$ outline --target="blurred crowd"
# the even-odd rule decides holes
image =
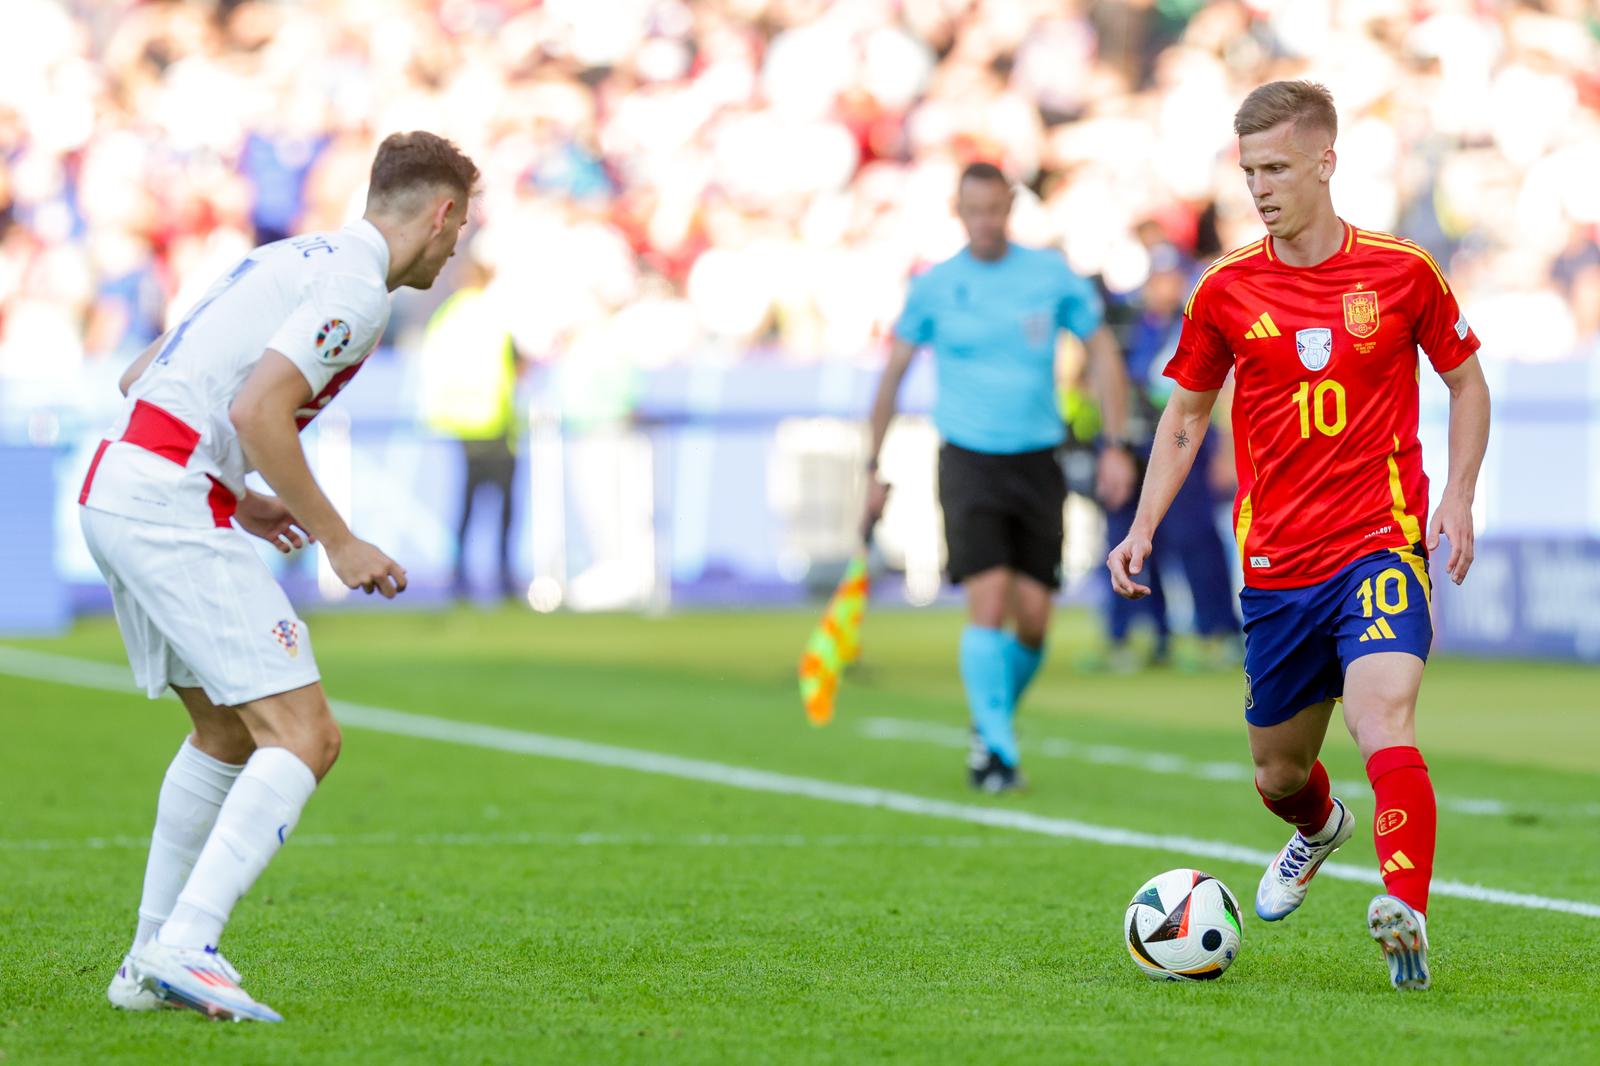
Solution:
[[[949,206],[958,170],[974,158],[996,161],[1025,188],[1014,222],[1018,240],[1061,246],[1079,272],[1099,277],[1114,300],[1137,305],[1153,263],[1175,250],[1192,266],[1260,233],[1234,159],[1231,114],[1248,89],[1273,77],[1312,76],[1331,87],[1342,115],[1334,202],[1350,222],[1414,237],[1446,263],[1474,326],[1496,358],[1546,360],[1595,354],[1600,319],[1600,19],[1584,0],[528,0],[165,0],[7,0],[0,44],[0,379],[71,381],[93,363],[124,362],[192,303],[199,288],[251,246],[298,230],[334,228],[358,215],[372,149],[387,132],[423,127],[456,139],[485,174],[467,256],[489,269],[519,350],[530,357],[649,367],[687,361],[876,359],[912,272],[962,243]],[[390,342],[413,343],[442,292],[398,298]]]

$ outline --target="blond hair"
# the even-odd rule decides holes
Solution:
[[[1234,133],[1240,136],[1262,132],[1286,122],[1293,122],[1297,128],[1304,127],[1325,131],[1331,142],[1337,135],[1337,116],[1331,94],[1325,86],[1317,82],[1296,80],[1271,82],[1258,87],[1247,96],[1236,113],[1233,124]]]

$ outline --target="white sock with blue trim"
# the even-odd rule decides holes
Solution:
[[[166,772],[160,792],[138,913],[138,927],[129,953],[136,952],[168,919],[214,825],[223,802],[244,767],[222,762],[198,750],[187,737]]]
[[[317,783],[310,768],[286,748],[260,748],[253,754],[222,805],[214,827],[168,921],[157,936],[167,946],[194,948],[215,946],[236,902],[250,889],[295,826]]]

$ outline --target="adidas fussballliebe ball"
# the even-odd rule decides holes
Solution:
[[[1127,909],[1123,925],[1127,948],[1133,960],[1147,977],[1156,980],[1211,980],[1220,977],[1237,957],[1243,939],[1237,899],[1221,881],[1196,869],[1175,869],[1155,876],[1137,891]]]

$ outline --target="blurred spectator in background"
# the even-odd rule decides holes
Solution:
[[[947,191],[965,161],[991,157],[1019,179],[1019,238],[1064,248],[1074,269],[1124,298],[1144,285],[1153,243],[1171,243],[1200,260],[1248,241],[1260,226],[1238,188],[1226,120],[1248,87],[1278,77],[1318,77],[1346,102],[1349,157],[1334,191],[1342,213],[1360,226],[1414,233],[1455,277],[1491,358],[1568,358],[1590,334],[1582,260],[1600,216],[1600,21],[1585,1],[1291,4],[1268,0],[1096,3],[1080,0],[556,0],[532,4],[392,0],[375,21],[370,0],[300,3],[9,0],[0,56],[0,379],[29,383],[31,401],[77,404],[79,367],[137,351],[233,256],[294,226],[336,227],[359,212],[349,175],[372,150],[375,129],[437,127],[486,163],[483,234],[501,245],[496,268],[523,286],[524,351],[557,360],[594,317],[630,305],[647,275],[674,328],[642,332],[630,356],[639,367],[767,353],[790,359],[871,359],[887,337],[913,267],[949,256],[962,242]],[[402,301],[390,338],[414,339],[431,307]]]
[[[1193,628],[1203,644],[1204,658],[1219,665],[1238,659],[1241,626],[1234,607],[1231,562],[1217,529],[1217,509],[1224,500],[1212,483],[1212,469],[1228,449],[1226,432],[1214,432],[1203,437],[1193,472],[1177,493],[1158,534],[1144,572],[1151,594],[1135,602],[1112,594],[1107,580],[1106,620],[1110,667],[1121,672],[1139,665],[1128,642],[1130,626],[1139,619],[1149,619],[1155,632],[1152,663],[1169,662],[1171,626],[1165,581],[1180,568],[1193,600]],[[1172,386],[1162,372],[1176,348],[1183,317],[1183,306],[1193,274],[1190,263],[1172,245],[1160,244],[1151,248],[1149,277],[1136,302],[1137,313],[1130,325],[1125,355],[1130,383],[1129,433],[1140,457],[1140,471],[1148,460],[1155,428]],[[1119,507],[1106,508],[1107,551],[1122,541],[1132,524],[1138,494]]]
[[[288,229],[333,230],[360,215],[362,181],[380,130],[437,128],[480,162],[484,172],[477,226],[519,352],[549,371],[551,393],[587,412],[563,425],[596,441],[565,454],[567,519],[595,532],[568,560],[591,604],[619,603],[641,580],[615,566],[622,507],[645,477],[625,442],[632,399],[665,368],[722,367],[752,359],[877,367],[915,271],[952,255],[965,240],[948,192],[968,161],[993,159],[1018,181],[1012,230],[1021,243],[1062,250],[1075,274],[1095,281],[1114,314],[1137,301],[1162,245],[1201,263],[1260,236],[1260,223],[1238,178],[1229,118],[1249,88],[1277,78],[1313,77],[1339,97],[1346,157],[1332,189],[1341,216],[1364,228],[1411,234],[1440,260],[1483,343],[1485,366],[1600,358],[1600,181],[1600,21],[1590,0],[1290,3],[1286,0],[346,0],[6,0],[0,47],[0,441],[79,442],[112,412],[93,409],[106,381],[198,299],[201,288],[256,243]],[[396,297],[385,344],[406,354],[418,347],[438,296]],[[630,513],[628,542],[647,543],[648,515]],[[1554,367],[1549,380],[1589,380],[1571,368]]]
[[[491,271],[478,257],[472,257],[463,273],[459,288],[436,310],[427,325],[420,349],[420,403],[423,420],[429,430],[460,442],[465,468],[460,516],[457,524],[452,592],[461,599],[471,594],[467,568],[467,537],[476,497],[487,487],[499,498],[497,592],[510,599],[520,593],[512,571],[510,535],[514,517],[514,483],[519,426],[514,405],[519,362],[497,293],[490,292]]]

